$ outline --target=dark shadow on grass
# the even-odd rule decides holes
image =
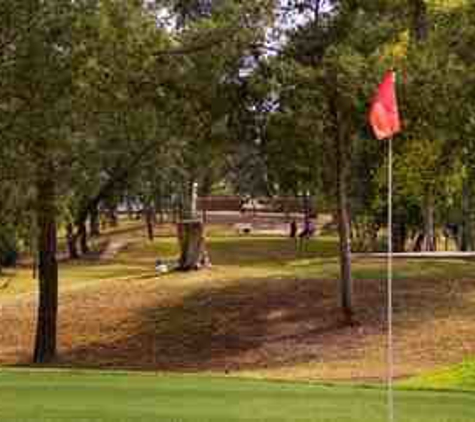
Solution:
[[[329,280],[299,280],[286,278],[240,280],[222,287],[204,287],[181,298],[165,302],[159,292],[143,305],[122,316],[118,316],[118,304],[110,302],[106,296],[90,303],[88,309],[78,302],[68,311],[75,319],[60,327],[73,341],[60,349],[60,361],[54,364],[77,367],[123,368],[174,371],[222,371],[267,369],[288,367],[311,362],[356,361],[364,357],[365,347],[375,341],[380,341],[385,329],[385,314],[386,294],[384,281],[373,280],[355,281],[354,288],[357,327],[348,327],[343,324],[338,305],[338,282]],[[475,289],[475,280],[396,280],[394,285],[396,330],[399,335],[405,330],[413,337],[424,331],[427,324],[456,315],[469,323],[475,320],[475,307],[471,302]],[[453,334],[457,340],[468,345],[464,352],[475,354],[474,330]],[[101,335],[94,341],[88,341],[91,328],[99,325]],[[23,313],[7,320],[12,326],[21,321]],[[84,342],[79,346],[72,346],[80,340]],[[0,349],[13,343],[0,344]]]
[[[248,281],[218,289],[204,289],[188,296],[177,304],[165,306],[159,303],[142,311],[136,316],[141,321],[133,335],[108,344],[95,343],[62,355],[62,362],[70,365],[154,368],[159,370],[180,371],[221,370],[251,368],[263,368],[285,364],[287,360],[301,359],[308,360],[318,356],[322,347],[320,336],[349,329],[343,325],[334,300],[334,282],[322,281],[305,282],[292,280],[260,280]],[[289,354],[287,348],[297,346],[301,349],[295,356]]]
[[[156,304],[140,310],[134,322],[136,328],[130,335],[111,340],[105,336],[104,340],[62,353],[62,364],[75,366],[135,368],[171,371],[218,371],[281,368],[315,361],[326,362],[362,359],[364,352],[364,344],[380,338],[385,329],[385,294],[384,283],[379,281],[356,281],[354,292],[358,327],[348,327],[343,324],[337,303],[338,287],[336,281],[314,280],[274,280],[260,279],[242,281],[237,284],[220,288],[203,289],[167,306],[157,300]],[[475,282],[398,281],[395,286],[395,319],[398,329],[412,328],[423,331],[427,321],[448,316],[455,312],[469,320],[475,320],[475,309],[465,301],[465,293],[475,291]],[[120,327],[109,327],[112,331]]]

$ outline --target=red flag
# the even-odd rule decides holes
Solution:
[[[386,139],[401,131],[401,126],[397,102],[395,84],[395,72],[389,70],[386,74],[381,84],[379,85],[378,90],[372,102],[369,114],[369,122],[377,139]]]

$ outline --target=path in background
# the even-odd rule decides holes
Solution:
[[[289,225],[291,220],[295,219],[299,226],[299,230],[303,227],[304,215],[300,213],[293,213],[288,215],[281,213],[259,212],[253,213],[251,210],[244,213],[229,211],[214,211],[208,212],[206,221],[208,225],[224,225],[231,229],[235,229],[237,225],[244,224],[251,224],[254,233],[266,235],[275,235],[288,236],[290,230]],[[328,214],[319,214],[316,223],[318,231],[332,223],[332,216]]]

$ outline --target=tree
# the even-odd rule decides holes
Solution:
[[[206,262],[207,258],[204,239],[204,228],[196,217],[196,186],[201,184],[209,174],[209,170],[227,151],[231,135],[229,121],[233,113],[235,86],[245,68],[252,46],[265,38],[265,29],[269,16],[266,6],[272,2],[257,1],[244,4],[228,1],[216,1],[208,8],[203,9],[200,1],[186,4],[197,7],[194,14],[186,7],[185,31],[182,39],[184,45],[191,44],[211,30],[225,36],[205,51],[198,50],[181,59],[181,71],[178,76],[180,81],[172,80],[170,86],[180,103],[180,111],[176,112],[177,125],[174,132],[181,149],[179,156],[182,181],[183,203],[183,220],[179,227],[179,236],[182,252],[180,261],[182,269],[199,268],[201,261]]]
[[[1,88],[3,100],[3,121],[9,121],[8,130],[3,127],[2,136],[16,143],[14,150],[21,151],[22,159],[32,164],[24,166],[25,178],[34,183],[36,196],[35,211],[38,230],[37,246],[38,250],[39,302],[34,361],[40,363],[52,362],[56,352],[56,335],[58,270],[56,261],[57,195],[57,174],[62,165],[66,141],[70,128],[69,94],[71,86],[70,54],[71,50],[71,20],[72,4],[67,1],[55,2],[54,8],[51,2],[41,2],[37,0],[29,0],[6,6],[2,1],[2,9],[6,11],[2,24],[5,31],[16,35],[10,39],[6,55],[8,59],[0,69],[2,84]]]
[[[372,53],[392,34],[386,35],[379,27],[373,28],[374,20],[370,20],[372,11],[371,7],[345,1],[332,3],[330,7],[324,8],[322,2],[300,3],[307,14],[309,9],[314,12],[304,25],[295,29],[282,56],[282,61],[293,60],[297,75],[283,87],[277,117],[282,123],[288,115],[288,128],[293,121],[297,130],[302,124],[302,130],[291,131],[285,138],[281,137],[281,143],[293,141],[287,148],[291,149],[302,142],[302,146],[307,149],[313,144],[314,153],[305,152],[300,159],[292,153],[293,161],[306,171],[296,177],[304,182],[312,184],[316,177],[308,177],[314,173],[321,180],[320,185],[327,188],[326,193],[334,198],[333,203],[336,207],[339,227],[341,272],[340,303],[346,321],[351,323],[353,310],[351,290],[351,233],[349,201],[349,186],[351,166],[351,147],[365,123],[364,105],[368,96],[367,68]],[[370,44],[366,38],[369,33],[378,35]],[[312,170],[319,164],[321,170]],[[282,132],[278,129],[277,134],[281,136]]]

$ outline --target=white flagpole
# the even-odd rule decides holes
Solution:
[[[388,226],[388,235],[387,278],[387,321],[388,325],[387,342],[387,362],[388,366],[387,370],[388,392],[388,422],[394,422],[394,393],[393,389],[394,367],[393,333],[393,252],[392,231],[393,227],[392,203],[393,181],[393,176],[392,172],[393,168],[393,157],[392,136],[388,140],[388,208],[387,212]]]

